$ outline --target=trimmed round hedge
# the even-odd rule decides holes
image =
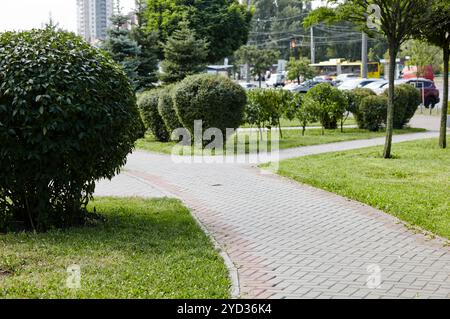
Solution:
[[[34,229],[41,231],[56,227],[67,227],[85,222],[93,215],[88,215],[85,208],[94,191],[96,179],[112,178],[126,162],[127,155],[132,151],[135,141],[143,135],[143,125],[137,108],[135,95],[126,75],[116,63],[72,33],[56,31],[52,28],[23,32],[7,32],[0,35],[0,231],[18,229]]]
[[[173,94],[175,87],[174,85],[169,85],[161,91],[158,105],[158,109],[159,113],[163,120],[167,131],[168,131],[169,137],[172,138],[172,133],[177,129],[183,127],[177,115],[174,107]]]
[[[373,131],[377,131],[381,128],[382,124],[386,122],[388,100],[386,96],[369,95],[362,99],[359,106],[360,120],[363,127],[368,130]]]
[[[417,109],[421,102],[421,97],[420,93],[416,88],[411,85],[407,84],[403,84],[395,86],[394,91],[394,121],[393,126],[397,129],[402,129],[410,120],[414,115]],[[388,89],[383,94],[384,96],[388,97]]]
[[[360,110],[360,106],[362,101],[365,97],[377,95],[371,90],[366,88],[357,88],[349,91],[345,91],[346,96],[348,101],[348,106],[347,110],[352,113],[357,123],[358,127],[362,129],[366,129],[365,122],[362,114]]]
[[[138,101],[138,105],[142,115],[146,129],[151,131],[154,136],[158,141],[165,142],[169,141],[170,135],[163,120],[158,111],[158,106],[160,98],[162,91],[161,89],[154,89],[149,91],[144,92],[139,96]]]
[[[247,100],[246,93],[242,87],[231,80],[222,76],[203,74],[186,77],[176,88],[173,94],[175,110],[183,126],[190,131],[193,137],[194,129],[194,121],[199,120],[203,120],[203,131],[212,128],[219,128],[225,137],[226,128],[238,128],[242,122],[244,109]]]

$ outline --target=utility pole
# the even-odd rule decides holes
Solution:
[[[362,67],[361,74],[362,78],[367,78],[368,76],[368,39],[367,34],[363,32],[362,35],[362,59],[361,57]]]
[[[311,26],[310,30],[311,34],[310,45],[311,43],[311,63],[314,64],[315,62],[315,52],[314,35],[314,30],[312,26]]]

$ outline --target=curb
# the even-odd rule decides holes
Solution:
[[[156,189],[165,195],[169,198],[174,198],[180,200],[190,211],[191,215],[202,230],[212,243],[214,247],[219,253],[223,260],[228,271],[228,275],[231,282],[230,294],[232,299],[240,299],[240,283],[239,278],[238,271],[232,260],[221,244],[217,241],[213,235],[202,222],[201,222],[196,213],[196,210],[190,207],[185,203],[184,203],[180,197],[175,195],[172,193],[155,186],[156,185],[151,184],[146,180],[135,175],[125,170],[123,173],[130,177],[134,178],[139,181]]]

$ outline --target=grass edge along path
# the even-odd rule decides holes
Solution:
[[[383,147],[372,147],[355,150],[314,155],[286,160],[280,162],[278,174],[303,183],[370,205],[394,216],[410,224],[450,240],[450,201],[448,195],[450,191],[450,149],[443,150],[439,148],[436,138],[395,144],[394,158],[389,160],[383,159],[381,155]],[[260,167],[270,167],[266,164]]]
[[[165,299],[182,298],[206,298],[221,299],[230,297],[230,281],[224,261],[188,210],[180,201],[173,199],[98,198],[89,205],[91,211],[96,207],[96,212],[105,217],[106,221],[88,226],[63,230],[56,230],[41,234],[23,233],[0,234],[0,298],[136,298]],[[68,277],[67,267],[73,264],[79,265],[81,269],[80,289],[70,289],[65,285]]]
[[[332,130],[326,130],[325,135],[321,135],[321,129],[310,129],[306,130],[305,136],[302,137],[301,130],[287,130],[283,131],[283,138],[279,142],[279,148],[284,149],[341,142],[354,140],[378,138],[386,136],[384,131],[374,132],[356,128],[345,128],[343,134],[340,129]],[[193,152],[193,148],[189,146],[181,146],[174,142],[167,142],[167,143],[156,141],[151,134],[147,134],[145,138],[141,139],[136,142],[136,149],[155,153],[170,154],[174,151],[178,155],[191,155]],[[244,136],[238,145],[246,144],[240,147],[245,148],[245,153],[249,154],[249,140],[257,141],[260,138],[257,131],[250,132],[246,131],[237,133]],[[407,128],[399,130],[394,130],[395,135],[405,134],[425,132],[425,129],[417,128]],[[225,152],[219,150],[213,155],[223,155]],[[196,155],[202,154],[194,150]],[[233,138],[230,138],[229,142],[233,142]],[[266,149],[270,151],[270,144]],[[237,146],[234,147],[236,152]],[[266,143],[266,139],[262,142]]]

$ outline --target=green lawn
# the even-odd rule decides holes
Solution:
[[[106,223],[67,230],[57,230],[42,234],[22,233],[0,235],[0,298],[228,298],[230,284],[227,270],[223,261],[188,211],[178,200],[166,199],[150,200],[101,198],[90,204],[91,211],[95,205],[96,211],[106,218]],[[66,288],[67,267],[72,264],[78,264],[81,268],[81,288],[77,290]]]
[[[283,130],[283,139],[279,139],[279,148],[283,149],[322,144],[361,139],[367,139],[385,136],[385,131],[375,132],[368,132],[370,131],[354,128],[345,128],[343,134],[340,129],[334,130],[327,130],[323,136],[320,129],[310,129],[306,130],[306,135],[302,137],[301,130]],[[173,142],[164,143],[156,141],[151,134],[147,134],[145,138],[137,141],[136,146],[139,149],[154,152],[171,154],[173,149],[178,154],[190,155],[193,149],[189,146],[180,146]],[[240,139],[236,147],[245,147],[246,154],[250,152],[249,147],[249,141],[257,141],[259,138],[257,131],[253,132],[239,132]],[[421,132],[426,131],[423,129],[407,128],[400,130],[395,130],[395,134],[401,134]],[[226,153],[222,149],[214,154],[218,155]],[[231,144],[236,139],[236,137],[230,139]],[[201,154],[201,151],[195,151],[195,154]]]
[[[354,199],[385,211],[407,222],[444,237],[450,238],[450,149],[443,150],[439,149],[437,140],[433,139],[397,144],[393,145],[394,159],[387,160],[381,158],[382,147],[375,147],[358,150],[317,155],[281,161],[279,173],[283,176]]]

